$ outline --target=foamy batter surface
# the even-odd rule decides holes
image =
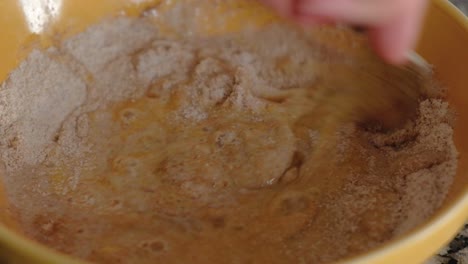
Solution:
[[[0,89],[0,151],[4,166],[3,180],[20,229],[28,237],[75,256],[100,263],[324,263],[368,250],[412,228],[431,216],[443,200],[455,173],[456,151],[453,143],[448,104],[443,100],[429,96],[421,101],[419,117],[400,130],[390,133],[371,132],[351,124],[344,124],[337,133],[338,143],[329,142],[322,159],[317,159],[317,145],[321,138],[315,121],[322,117],[310,110],[311,98],[320,74],[317,65],[327,60],[341,58],[331,53],[324,56],[324,47],[314,45],[313,36],[305,36],[287,26],[272,25],[260,31],[249,31],[221,37],[168,36],[160,33],[152,18],[117,18],[103,22],[47,51],[33,51]]]

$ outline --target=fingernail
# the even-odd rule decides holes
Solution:
[[[320,2],[320,0],[298,0],[297,3],[296,10],[299,14],[304,15],[306,15],[315,14],[314,10],[316,9],[317,2]]]
[[[326,15],[327,11],[338,5],[340,5],[343,0],[298,0],[297,3],[296,7],[296,11],[300,14],[305,15],[317,15],[319,14]]]
[[[308,27],[316,25],[328,25],[333,24],[333,20],[329,19],[325,17],[316,16],[300,15],[296,15],[295,20],[298,24],[302,26],[307,28]]]

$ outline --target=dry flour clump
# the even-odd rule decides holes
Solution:
[[[1,144],[5,147],[2,152],[7,169],[17,169],[23,166],[35,166],[44,161],[49,145],[61,128],[63,121],[86,101],[86,83],[70,69],[63,64],[51,58],[49,54],[37,51],[33,51],[27,60],[10,76],[9,80],[2,85],[1,96],[1,107],[0,119],[2,123],[0,128],[2,135]]]
[[[421,101],[418,117],[399,130],[389,133],[372,132],[352,124],[344,124],[337,133],[339,144],[329,143],[325,157],[314,155],[322,136],[315,125],[322,116],[310,110],[316,85],[323,77],[319,66],[327,62],[345,60],[340,52],[309,35],[285,25],[271,25],[261,30],[249,30],[235,34],[208,37],[163,35],[152,18],[118,18],[105,21],[53,48],[35,51],[13,72],[0,91],[0,156],[4,165],[2,176],[13,211],[23,232],[35,240],[77,257],[101,263],[209,263],[213,262],[325,263],[363,252],[410,230],[430,217],[443,201],[456,172],[457,154],[453,141],[449,105],[443,100],[431,96]],[[188,27],[187,23],[169,20],[171,27]],[[340,36],[341,29],[330,29],[332,36]]]

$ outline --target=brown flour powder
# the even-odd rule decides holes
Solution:
[[[302,96],[304,90],[313,91],[315,82],[321,78],[318,65],[331,60],[341,60],[340,54],[288,26],[272,25],[260,31],[248,31],[230,35],[204,38],[191,36],[171,37],[160,33],[152,18],[115,18],[101,23],[53,48],[32,53],[0,88],[0,149],[8,198],[24,233],[35,240],[78,257],[102,263],[303,263],[325,263],[365,251],[406,232],[429,218],[444,200],[456,171],[457,154],[453,141],[449,105],[442,99],[429,95],[421,101],[418,117],[399,130],[389,133],[369,131],[351,124],[344,124],[338,135],[340,144],[331,146],[323,165],[312,158],[320,136],[312,120],[323,117],[310,112],[310,98]],[[341,29],[329,29],[337,35]]]

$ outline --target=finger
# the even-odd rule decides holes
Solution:
[[[306,28],[311,26],[312,25],[327,25],[334,24],[335,21],[334,20],[327,17],[317,16],[299,16],[296,14],[293,18],[294,21],[300,25]]]
[[[408,0],[328,0],[297,0],[296,12],[301,16],[317,16],[333,18],[336,21],[360,25],[380,25],[397,16],[407,5]]]
[[[397,17],[395,19],[380,27],[375,28],[370,31],[370,40],[378,54],[390,63],[399,64],[403,63],[407,60],[408,52],[414,48],[417,43],[418,38],[426,8],[428,3],[424,0],[416,0],[413,4],[408,6],[404,13]]]

